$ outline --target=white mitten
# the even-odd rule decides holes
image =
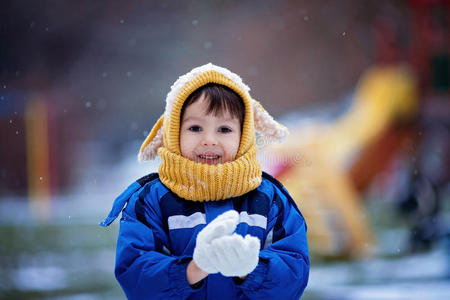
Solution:
[[[231,235],[234,231],[239,221],[239,213],[233,210],[230,210],[216,217],[213,221],[200,231],[197,237],[196,244],[193,255],[193,259],[200,269],[208,273],[216,273],[220,271],[215,267],[216,263],[212,260],[215,260],[214,253],[211,249],[213,240],[221,237]]]
[[[230,277],[232,276],[241,277],[247,275],[255,269],[259,260],[260,243],[259,238],[248,235],[244,238],[240,235],[236,233],[232,235],[223,236],[212,241],[212,249],[213,257],[211,257],[211,261],[216,268],[222,275]]]

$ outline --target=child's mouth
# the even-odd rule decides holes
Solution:
[[[218,163],[221,157],[220,155],[214,154],[200,154],[199,156],[198,154],[199,161],[203,163],[210,164],[214,164]]]

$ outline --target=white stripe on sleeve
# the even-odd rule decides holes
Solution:
[[[168,226],[169,230],[178,229],[192,228],[200,224],[206,224],[206,219],[205,214],[204,214],[200,212],[197,212],[189,216],[180,215],[170,216],[168,219]]]
[[[178,229],[183,229],[192,228],[198,225],[202,224],[206,224],[206,218],[205,213],[197,212],[189,216],[180,215],[170,216],[168,219],[168,224],[169,230]],[[267,217],[257,214],[252,214],[250,215],[245,211],[240,212],[239,223],[245,223],[251,226],[256,226],[261,228],[266,229],[267,225]]]
[[[266,229],[267,225],[267,218],[264,216],[257,214],[253,214],[249,215],[246,211],[242,211],[241,213],[240,211],[240,223],[246,223],[250,226],[256,226]]]

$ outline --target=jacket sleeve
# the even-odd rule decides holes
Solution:
[[[128,299],[183,299],[200,290],[202,286],[195,289],[188,284],[186,277],[186,269],[191,257],[177,257],[164,253],[165,247],[168,243],[167,235],[164,231],[158,202],[146,191],[150,189],[146,186],[139,196],[135,195],[135,201],[131,201],[122,214],[116,252],[115,276],[125,293]]]
[[[299,299],[307,285],[309,274],[309,260],[306,233],[306,224],[304,219],[294,202],[282,185],[280,188],[275,188],[274,196],[268,219],[267,236],[264,249],[260,251],[260,259],[258,265],[239,286],[245,295],[251,299]]]

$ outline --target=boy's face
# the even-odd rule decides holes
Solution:
[[[197,162],[208,164],[226,163],[235,159],[240,144],[241,130],[240,122],[238,118],[231,116],[229,112],[225,111],[217,116],[213,113],[207,114],[208,102],[205,100],[203,94],[197,101],[186,107],[181,121],[180,140],[181,156]]]

